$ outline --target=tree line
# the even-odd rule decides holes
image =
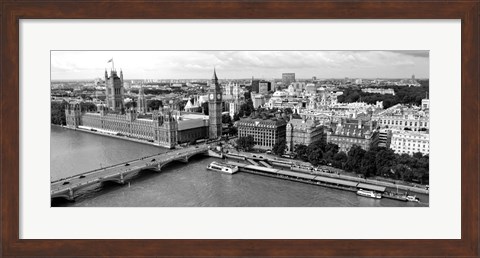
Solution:
[[[383,101],[384,108],[388,108],[397,104],[406,104],[421,105],[421,100],[425,98],[428,92],[429,88],[428,83],[423,82],[421,87],[417,87],[395,86],[387,87],[393,89],[396,95],[386,94],[370,93],[362,92],[360,88],[356,87],[348,88],[344,90],[342,95],[338,96],[338,102],[345,103],[360,102],[364,102],[370,104],[376,104],[377,101]],[[386,88],[384,87],[373,87],[376,88]]]
[[[296,157],[315,166],[320,165],[326,165],[352,172],[361,175],[366,178],[368,177],[379,176],[399,180],[428,184],[429,178],[429,156],[421,153],[415,153],[411,156],[407,154],[396,154],[393,150],[383,147],[372,147],[367,151],[354,144],[347,153],[340,151],[338,145],[331,143],[326,143],[323,141],[317,141],[307,145],[296,145],[295,148]]]
[[[68,104],[68,102],[64,100],[62,102],[52,101],[51,104],[51,124],[62,125],[66,125],[66,119],[65,110]],[[82,112],[95,112],[98,110],[97,109],[96,105],[90,102],[81,102],[80,105]]]

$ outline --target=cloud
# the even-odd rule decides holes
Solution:
[[[411,56],[414,57],[425,58],[429,58],[429,51],[427,50],[395,50],[390,52],[399,53],[405,55]]]
[[[308,78],[315,76],[320,78],[345,77],[390,77],[401,78],[415,74],[419,77],[428,77],[428,51],[52,51],[51,65],[52,71],[52,78],[76,78],[80,76],[89,78],[102,77],[105,68],[110,69],[112,63],[106,63],[110,58],[114,57],[115,67],[123,69],[125,77],[134,79],[151,78],[167,79],[210,78],[214,67],[218,68],[216,73],[222,78],[246,78],[255,77],[280,78],[283,72],[295,72],[298,78]]]

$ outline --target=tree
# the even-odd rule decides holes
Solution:
[[[299,114],[295,113],[292,115],[292,118],[297,119],[301,119],[301,116]]]
[[[323,151],[324,151],[326,146],[324,145],[326,145],[324,141],[322,141],[318,140],[320,141],[315,141],[309,144],[308,147],[308,151],[311,152],[316,150],[319,149]]]
[[[385,148],[380,148],[376,155],[376,159],[375,161],[377,169],[377,175],[387,176],[391,177],[392,175],[393,168],[396,164],[396,155],[393,150]]]
[[[415,152],[417,153],[413,153],[412,157],[416,159],[421,159],[423,156],[424,155],[420,152]]]
[[[324,159],[325,155],[325,149],[326,145],[324,141],[318,140],[320,141],[315,141],[309,144],[307,149],[307,153],[308,161],[314,165],[319,165],[317,164],[325,163],[323,159]]]
[[[289,115],[289,114],[293,114],[293,112],[291,108],[288,107],[284,109],[284,112]]]
[[[359,172],[364,175],[365,178],[369,177],[376,174],[376,156],[374,152],[372,151],[366,151],[363,158],[361,161],[360,165]]]
[[[347,154],[345,152],[341,151],[341,152],[336,153],[333,157],[332,165],[335,167],[343,169],[345,165],[346,161],[347,163],[348,158]]]
[[[232,121],[230,115],[226,114],[222,115],[222,123],[227,124],[232,124]]]
[[[302,144],[299,144],[295,146],[295,151],[297,158],[301,159],[303,161],[308,161],[308,148],[307,146]]]
[[[277,155],[283,155],[285,151],[286,147],[286,143],[285,140],[281,139],[282,140],[277,141],[272,148],[272,152]]]
[[[329,162],[331,162],[333,159],[334,155],[338,153],[339,149],[338,145],[331,143],[327,143],[324,148],[324,159]]]
[[[229,134],[233,136],[233,135],[237,135],[238,133],[238,129],[236,127],[232,126],[229,128]]]
[[[239,137],[237,140],[237,146],[241,149],[245,150],[246,151],[250,151],[253,147],[255,144],[253,136],[249,135],[244,137]]]
[[[89,112],[95,112],[97,109],[96,105],[90,102],[81,102],[80,105],[82,111]]]
[[[359,170],[361,166],[361,162],[365,155],[366,151],[361,148],[360,146],[354,145],[353,145],[348,152],[348,157],[346,165],[346,169],[352,171],[357,171]]]
[[[66,125],[65,106],[66,108],[67,102],[65,101],[61,101],[63,102],[51,102],[51,123],[53,124],[62,125]]]
[[[147,107],[152,110],[157,110],[161,107],[163,107],[163,104],[161,100],[157,100],[153,99],[154,100],[148,100],[147,103]]]
[[[182,100],[177,103],[178,107],[178,110],[184,110],[185,106],[187,102],[187,100]]]
[[[396,164],[392,169],[397,177],[397,179],[405,180],[409,180],[412,178],[413,174],[412,170],[407,166],[403,164]]]
[[[208,102],[205,102],[201,104],[202,110],[204,115],[209,115],[209,107]]]
[[[248,99],[246,103],[243,103],[240,107],[239,112],[243,113],[246,116],[250,116],[254,109],[253,107],[253,103],[251,99]]]
[[[137,107],[137,102],[135,101],[132,101],[125,103],[125,107],[126,109],[135,108]]]
[[[234,114],[233,120],[235,121],[239,121],[240,120],[240,116],[239,113],[235,113],[237,114]]]
[[[323,153],[321,149],[316,149],[310,152],[309,152],[308,156],[308,160],[312,165],[316,166],[320,164],[321,164],[322,159],[323,157]]]

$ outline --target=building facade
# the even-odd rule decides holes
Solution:
[[[288,87],[291,83],[296,81],[295,77],[295,73],[282,73],[282,83],[284,87]]]
[[[239,108],[240,106],[238,102],[232,102],[230,103],[229,104],[229,114],[232,120],[234,119],[235,113],[236,115],[239,111]]]
[[[391,143],[390,147],[395,153],[400,154],[405,153],[411,155],[418,152],[422,153],[424,155],[429,155],[429,133],[420,132],[404,131],[393,131]]]
[[[177,144],[178,130],[178,124],[172,111],[168,109],[163,109],[159,111],[154,111],[150,119],[146,118],[139,118],[136,110],[132,109],[126,111],[125,114],[115,113],[109,113],[107,108],[102,106],[100,112],[96,113],[86,112],[80,112],[80,104],[76,103],[68,105],[66,109],[67,127],[84,129],[92,131],[99,131],[107,134],[126,137],[143,140],[154,143],[160,146],[168,148],[172,148]]]
[[[361,90],[362,92],[369,93],[380,94],[384,95],[386,94],[395,95],[395,94],[394,90],[390,88],[386,89],[382,88],[365,88]]]
[[[288,152],[294,151],[295,145],[302,144],[308,146],[310,143],[324,139],[323,135],[324,127],[316,121],[312,119],[307,120],[305,119],[292,119],[287,123],[286,130],[286,144]]]
[[[369,150],[372,146],[376,146],[378,143],[378,132],[372,129],[371,123],[363,123],[362,120],[355,121],[355,120],[346,122],[341,120],[341,121],[337,123],[333,123],[331,129],[327,133],[327,142],[330,143],[337,144],[339,147],[339,151],[344,151],[346,154],[354,144],[358,146],[365,150]]]
[[[396,130],[426,131],[430,130],[429,129],[429,115],[428,110],[421,110],[411,107],[407,107],[401,104],[397,104],[373,116],[374,120],[378,121],[378,125],[385,128]]]
[[[144,114],[147,112],[147,104],[144,93],[143,87],[142,86],[139,90],[139,92],[137,104],[137,108],[139,113]]]
[[[222,133],[222,94],[220,86],[215,70],[212,78],[209,90],[209,102],[208,100],[210,121],[209,130],[209,139],[215,139],[221,137]]]
[[[253,94],[252,92],[251,97],[253,103],[253,107],[256,109],[262,106],[266,103],[264,95],[260,94]]]
[[[258,85],[258,93],[262,94],[266,94],[270,91],[272,90],[271,83],[272,82],[266,81],[260,81]]]
[[[147,141],[159,146],[168,148],[172,148],[179,143],[191,142],[195,140],[209,138],[209,121],[208,116],[197,114],[183,114],[179,111],[163,108],[159,110],[154,110],[152,114],[142,116],[133,109],[127,110],[125,114],[115,113],[109,113],[108,107],[100,106],[100,112],[82,112],[79,103],[68,104],[65,111],[67,127],[74,129],[80,129],[103,133],[107,135],[112,135]]]
[[[115,112],[124,112],[124,100],[123,96],[124,92],[123,83],[123,73],[124,72],[120,71],[120,77],[115,70],[111,70],[109,77],[108,74],[105,69],[105,75],[106,97],[106,104],[108,109]]]
[[[380,129],[378,133],[378,145],[379,147],[383,147],[390,148],[391,144],[392,136],[392,131],[388,129]]]
[[[254,148],[258,149],[267,150],[271,150],[276,143],[286,138],[286,127],[287,123],[283,119],[273,120],[251,119],[246,119],[235,122],[238,130],[238,136],[241,137],[251,136],[254,138],[255,144]]]

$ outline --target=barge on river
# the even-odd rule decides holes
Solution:
[[[207,167],[207,169],[224,173],[231,174],[238,172],[238,166],[230,164],[223,163],[217,162],[211,162]]]
[[[385,193],[386,187],[356,182],[340,179],[317,175],[284,170],[274,168],[270,168],[229,161],[228,164],[237,166],[240,171],[255,174],[272,177],[275,177],[299,182],[312,184],[324,186],[332,188],[356,192],[361,189],[375,192],[380,194]]]
[[[357,191],[357,195],[376,199],[381,199],[382,197],[383,196],[379,193],[377,193],[373,191],[369,191],[361,189]]]

